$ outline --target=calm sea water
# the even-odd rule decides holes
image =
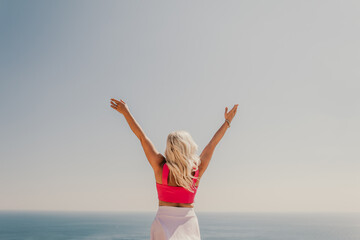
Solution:
[[[360,240],[360,213],[291,213],[209,213],[197,212],[201,234],[203,240],[213,240],[218,239],[235,240]],[[101,213],[91,212],[24,212],[0,211],[0,240],[7,240],[81,240],[85,239],[98,240],[142,240],[149,239],[150,227],[156,213],[133,213],[105,212]]]

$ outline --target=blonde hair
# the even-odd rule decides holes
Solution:
[[[194,141],[190,134],[183,130],[171,132],[168,136],[165,153],[166,163],[170,171],[173,175],[175,179],[176,185],[183,187],[193,193],[194,186],[193,179],[197,177],[192,177],[192,172],[197,170],[201,162],[199,157],[196,153],[198,149],[198,145]]]

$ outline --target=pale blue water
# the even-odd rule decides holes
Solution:
[[[360,213],[348,213],[344,214],[336,213],[259,213],[209,213],[197,212],[201,234],[203,240],[213,240],[218,239],[235,240],[360,240]],[[7,240],[71,240],[81,240],[85,239],[98,240],[140,240],[149,239],[150,227],[156,213],[134,213],[106,212],[102,213],[88,212],[24,212],[0,211],[0,240]]]

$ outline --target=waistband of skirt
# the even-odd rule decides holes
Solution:
[[[194,209],[194,208],[181,207],[163,206],[159,206],[158,208],[157,215],[177,216],[196,216]]]

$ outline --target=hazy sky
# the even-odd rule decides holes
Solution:
[[[201,181],[195,201],[196,211],[289,212],[327,211],[360,212],[360,138],[360,66],[360,3],[356,1],[0,1],[0,210],[29,210],[156,211],[158,202],[154,175],[138,140],[127,124],[123,116],[110,107],[110,98],[124,99],[135,118],[160,152],[164,152],[168,133],[177,130],[187,130],[199,145],[199,154],[224,121],[224,108],[239,104],[237,114],[215,151],[211,162]]]

